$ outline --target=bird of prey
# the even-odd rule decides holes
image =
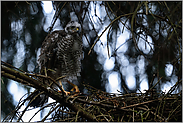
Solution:
[[[53,79],[57,81],[61,86],[62,87],[62,82],[67,82],[73,86],[72,92],[75,89],[76,92],[80,92],[79,91],[78,87],[72,82],[77,81],[77,78],[80,77],[81,67],[81,60],[83,56],[82,47],[82,38],[78,35],[81,30],[81,26],[78,22],[74,21],[70,21],[66,26],[64,30],[61,30],[55,31],[48,35],[45,39],[42,44],[40,55],[38,61],[40,72],[43,75],[49,76]],[[46,96],[45,95],[41,95],[34,100],[37,103],[33,103],[30,105],[34,107],[41,106],[48,100]],[[71,92],[67,92],[62,88],[67,96]],[[36,100],[41,100],[43,101],[38,101]],[[62,79],[58,78],[62,77]]]

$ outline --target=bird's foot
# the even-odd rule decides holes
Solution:
[[[78,86],[75,85],[71,90],[72,91],[76,90],[74,91],[77,93],[79,93],[80,92]]]
[[[66,91],[64,91],[64,92],[66,96],[71,94],[69,93],[71,92]],[[61,92],[63,91],[59,91],[57,92]]]

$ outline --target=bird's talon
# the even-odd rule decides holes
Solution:
[[[74,91],[75,89],[75,92],[80,92],[78,86],[74,86],[70,91]]]
[[[70,95],[70,92],[65,91],[64,93],[67,95],[65,96]]]
[[[67,95],[65,96],[70,95],[70,92],[65,91],[63,92]],[[61,92],[63,91],[59,91],[57,92]]]

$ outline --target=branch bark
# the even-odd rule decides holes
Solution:
[[[68,101],[66,100],[66,96],[60,95],[62,94],[50,88],[48,88],[39,81],[35,79],[34,79],[31,77],[26,75],[26,73],[22,73],[13,69],[7,67],[3,65],[1,65],[1,75],[4,77],[11,79],[20,83],[26,85],[30,86],[45,92],[48,96],[52,98],[58,102],[66,106],[67,106],[74,111],[77,112],[79,111],[79,115],[86,118],[89,121],[97,121],[94,115],[90,114],[76,105],[71,102],[73,101]]]

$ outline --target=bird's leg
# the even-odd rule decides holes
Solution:
[[[63,91],[67,96],[68,94],[69,96],[70,92],[65,91],[62,84],[61,80],[59,80],[59,82]],[[60,90],[59,92],[61,92]]]
[[[70,90],[73,91],[74,91],[75,88],[75,92],[80,92],[78,86],[74,84],[67,80],[67,84],[68,83],[74,87]]]

